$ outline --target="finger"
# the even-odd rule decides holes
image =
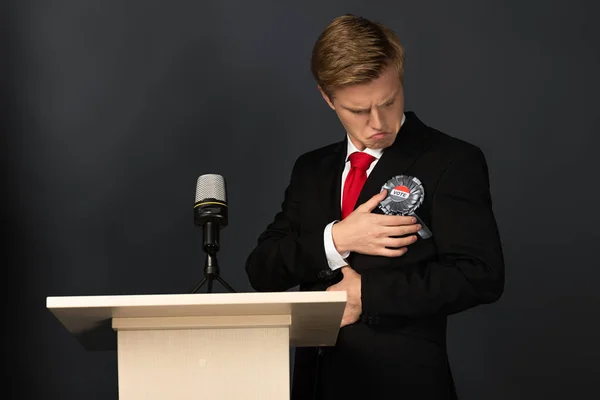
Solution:
[[[346,265],[340,268],[343,276],[345,277],[346,276],[350,274],[356,274],[356,271],[352,269],[352,267],[348,265]]]
[[[380,202],[384,200],[387,194],[387,190],[383,189],[381,192],[371,197],[369,200],[362,204],[358,206],[356,210],[359,210],[365,212],[370,212],[375,209]]]
[[[397,249],[383,248],[379,249],[379,250],[376,255],[378,255],[386,257],[390,257],[390,258],[403,256],[408,250],[408,248],[404,247],[402,248]]]
[[[392,248],[400,248],[408,246],[416,242],[417,240],[417,235],[413,235],[400,238],[390,238],[392,237],[382,238],[378,243],[382,246]]]
[[[344,315],[341,322],[341,327],[343,327],[349,325],[349,321],[350,322],[347,316],[345,315]]]
[[[387,226],[396,226],[411,225],[417,222],[416,218],[411,216],[391,215],[373,214],[373,218],[377,224]]]
[[[413,225],[388,226],[382,227],[380,232],[382,237],[383,236],[391,237],[396,236],[402,236],[416,233],[420,231],[422,227],[418,224],[411,224]]]
[[[345,326],[347,323],[347,315],[346,311],[344,311],[341,322],[341,327]]]
[[[355,315],[350,313],[344,313],[343,318],[342,316],[341,327],[353,324],[357,322],[359,318]]]

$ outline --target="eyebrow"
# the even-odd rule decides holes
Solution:
[[[347,107],[343,105],[342,104],[342,108],[352,112],[366,112],[370,110],[370,108],[359,108]],[[397,90],[395,93],[386,100],[378,105],[378,106],[382,106],[390,103],[394,101],[397,95]]]

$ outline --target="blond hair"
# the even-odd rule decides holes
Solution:
[[[367,83],[377,78],[389,66],[395,67],[402,83],[404,75],[404,69],[405,51],[399,39],[391,29],[362,17],[348,14],[336,18],[326,27],[317,40],[313,49],[311,61],[311,71],[318,84],[325,93],[331,97],[336,89],[356,84]]]

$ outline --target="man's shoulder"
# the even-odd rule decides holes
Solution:
[[[483,157],[483,151],[479,146],[468,140],[434,127],[421,122],[421,128],[426,135],[427,136],[428,150],[450,161],[458,159],[474,157]]]
[[[343,149],[345,145],[345,140],[340,141],[307,151],[301,154],[297,157],[296,164],[305,165],[303,164],[313,165],[323,159],[339,152]]]
[[[481,151],[480,147],[473,143],[467,140],[442,131],[435,128],[429,127],[430,135],[432,139],[431,142],[434,149],[452,156],[473,154]]]

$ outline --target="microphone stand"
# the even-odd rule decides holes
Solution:
[[[204,244],[203,248],[206,253],[204,271],[204,276],[192,291],[192,293],[196,293],[205,284],[207,284],[207,293],[212,293],[214,280],[220,283],[230,292],[233,293],[237,292],[220,276],[220,268],[217,259],[217,253],[219,249],[219,228],[213,221],[207,221],[204,226]]]

